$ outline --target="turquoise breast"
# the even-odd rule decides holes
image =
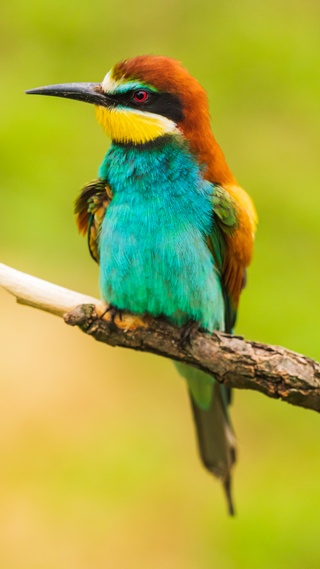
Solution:
[[[164,315],[180,326],[190,319],[198,321],[202,327],[210,330],[223,328],[224,306],[219,276],[205,238],[213,228],[211,196],[213,186],[203,179],[200,168],[179,136],[170,136],[159,145],[151,147],[132,147],[112,144],[99,170],[99,176],[107,180],[113,194],[113,198],[104,218],[99,241],[100,255],[100,286],[103,299],[120,309],[124,309],[139,314],[148,313],[154,316]]]

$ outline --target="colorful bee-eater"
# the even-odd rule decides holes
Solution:
[[[217,330],[231,333],[234,328],[240,293],[245,283],[246,268],[251,260],[256,222],[256,213],[250,197],[237,183],[211,130],[206,92],[176,60],[158,56],[140,56],[117,63],[100,83],[74,83],[48,86],[32,90],[27,93],[69,98],[94,104],[98,121],[112,141],[99,170],[98,178],[84,188],[76,203],[77,224],[81,233],[87,234],[91,255],[100,265],[100,285],[102,298],[117,311],[126,310],[138,315],[164,316],[185,330],[193,321],[209,332]],[[222,481],[226,493],[230,515],[234,512],[231,493],[231,471],[236,459],[236,442],[228,411],[230,391],[206,374],[194,368],[176,364],[188,385],[197,432],[200,453],[205,467]]]

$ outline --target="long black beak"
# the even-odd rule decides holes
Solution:
[[[104,94],[100,83],[67,83],[65,84],[61,84],[51,85],[25,91],[26,94],[30,94],[60,97],[77,100],[101,106],[109,107],[114,105],[115,101],[110,97]]]

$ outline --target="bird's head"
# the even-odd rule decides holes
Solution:
[[[137,57],[119,62],[109,71],[101,83],[75,83],[52,85],[27,91],[28,94],[36,94],[69,98],[94,104],[98,120],[108,135],[113,141],[126,144],[141,145],[152,142],[166,135],[183,135],[188,141],[191,149],[210,170],[210,162],[216,164],[213,170],[220,169],[220,163],[226,173],[230,173],[224,162],[223,154],[215,141],[211,132],[207,97],[205,92],[198,82],[178,61],[167,57],[150,55]]]
[[[28,94],[37,94],[74,99],[94,104],[98,120],[110,138],[117,142],[137,144],[143,144],[164,135],[183,130],[185,126],[191,128],[194,121],[194,127],[199,127],[199,118],[205,115],[208,121],[208,105],[205,91],[180,63],[170,58],[158,56],[140,56],[119,62],[109,71],[101,83],[73,83],[47,86],[27,91]]]

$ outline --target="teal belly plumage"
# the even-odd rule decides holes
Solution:
[[[211,197],[213,186],[203,179],[200,168],[180,138],[171,136],[169,140],[165,140],[159,145],[142,150],[137,147],[113,144],[109,150],[98,174],[107,181],[114,196],[103,221],[100,237],[100,285],[103,298],[114,306],[139,314],[148,313],[154,316],[164,315],[180,326],[192,318],[208,330],[223,329],[224,305],[219,275],[205,238],[211,231],[213,222]]]

